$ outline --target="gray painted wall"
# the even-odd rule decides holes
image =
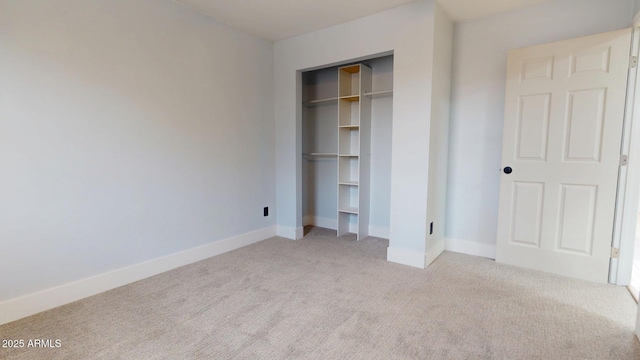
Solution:
[[[237,31],[168,1],[143,0],[85,1],[77,0],[41,1],[0,1],[0,143],[0,244],[0,302],[15,297],[273,225],[275,216],[263,218],[262,207],[275,205],[273,90],[273,44]]]

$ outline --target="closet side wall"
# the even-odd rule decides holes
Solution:
[[[393,99],[392,94],[382,96],[373,96],[371,106],[371,143],[370,206],[370,235],[389,239],[390,208],[391,196],[391,165],[392,145]],[[373,92],[393,89],[393,55],[374,59],[365,62],[372,68],[372,76]]]
[[[337,191],[337,164],[336,157],[326,156],[313,156],[309,154],[318,153],[337,153],[337,101],[303,106],[302,129],[303,138],[302,145],[302,169],[303,225],[314,225],[327,228],[335,229],[336,225]],[[337,96],[338,85],[337,80],[337,70],[332,68],[303,73],[303,100],[305,104],[312,100],[332,98]]]
[[[453,23],[440,5],[435,4],[435,28],[433,70],[433,81],[429,160],[429,188],[427,202],[427,264],[434,260],[445,248],[445,224],[448,159],[450,109],[453,42]]]

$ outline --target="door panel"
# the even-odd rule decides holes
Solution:
[[[499,222],[496,261],[599,282],[607,282],[622,131],[631,38],[631,29],[624,30],[510,51],[508,60],[502,166],[512,168],[510,175],[503,172],[501,177]]]
[[[520,109],[518,116],[518,142],[516,145],[518,152],[518,160],[534,160],[545,161],[548,142],[548,129],[550,114],[551,93],[526,96],[521,96],[519,105]]]
[[[513,206],[512,210],[513,214],[511,228],[512,233],[511,238],[511,242],[536,247],[540,247],[541,232],[542,214],[543,213],[542,204],[544,196],[544,183],[518,182],[514,182]]]
[[[597,48],[586,51],[572,56],[571,61],[571,76],[582,73],[593,72],[598,72],[609,73],[609,67],[611,51],[611,47],[608,46],[603,48]]]
[[[602,131],[604,120],[604,116],[606,93],[606,88],[596,89],[573,91],[569,92],[567,126],[565,144],[565,162],[570,161],[600,161],[600,150],[602,146]]]
[[[558,237],[558,249],[585,255],[592,255],[593,234],[593,230],[595,223],[595,209],[597,194],[597,186],[592,186],[562,184],[560,203]]]

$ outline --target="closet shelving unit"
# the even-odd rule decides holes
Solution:
[[[319,73],[312,73],[305,84],[303,102],[305,118],[303,134],[303,172],[310,182],[305,193],[308,200],[303,200],[303,204],[308,203],[312,210],[304,210],[304,225],[309,224],[337,229],[337,237],[353,232],[358,240],[365,238],[369,235],[370,215],[371,131],[372,100],[381,97],[393,96],[393,90],[388,88],[392,84],[387,73],[383,70],[374,74],[371,67],[365,64],[354,64],[336,68],[323,70]],[[322,187],[328,196],[334,178],[336,202],[319,196]],[[383,60],[374,63],[383,68],[390,68],[388,60]],[[372,81],[378,81],[380,88],[373,90]],[[330,215],[333,207],[335,216]]]
[[[328,98],[314,100],[311,100],[304,103],[305,106],[310,107],[318,106],[326,104],[335,103],[338,99],[338,97],[332,97]]]

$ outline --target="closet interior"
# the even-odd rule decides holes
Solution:
[[[371,236],[388,237],[390,192],[393,77],[393,54],[355,63],[303,72],[302,77],[302,156],[303,226],[311,225],[336,230],[336,236],[354,234],[358,240]]]

